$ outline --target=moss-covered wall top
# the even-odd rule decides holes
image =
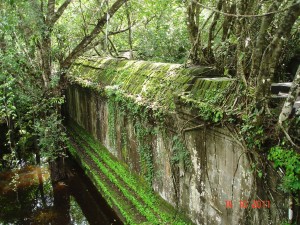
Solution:
[[[153,109],[163,109],[169,112],[175,110],[175,99],[180,99],[184,102],[195,103],[200,104],[204,102],[216,106],[221,102],[221,94],[227,90],[233,82],[233,79],[218,76],[217,72],[213,68],[207,67],[194,67],[186,68],[182,65],[178,64],[156,63],[151,62],[106,58],[80,58],[72,68],[69,76],[71,80],[83,86],[106,92],[113,92],[118,91],[134,99],[136,103],[150,107]]]

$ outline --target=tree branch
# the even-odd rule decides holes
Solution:
[[[298,149],[300,149],[300,147],[294,143],[290,136],[282,124],[279,124],[280,129],[281,128],[287,139],[291,144],[293,146]]]
[[[48,0],[47,11],[47,15],[50,17],[47,19],[50,19],[50,21],[53,14],[54,14],[55,6],[55,0]]]
[[[108,36],[111,36],[116,35],[120,33],[123,33],[127,31],[133,27],[136,23],[137,22],[133,21],[131,26],[123,29],[114,31],[110,31],[108,32]],[[96,26],[96,24],[91,24],[91,23],[88,25],[92,25]]]
[[[108,36],[114,35],[128,31],[130,29],[131,29],[132,26],[128,27],[124,29],[116,31],[112,31],[108,33]]]
[[[82,7],[82,2],[83,1],[79,0],[79,6],[81,15],[83,22],[83,30],[85,37],[87,34],[87,28],[88,28],[85,16],[84,15]]]
[[[76,58],[77,58],[85,52],[86,52],[86,48],[97,36],[100,33],[107,22],[107,15],[108,13],[110,19],[117,11],[127,0],[117,0],[108,10],[98,21],[98,22],[94,28],[90,33],[89,35],[84,37],[81,41],[65,59],[61,64],[61,68],[65,70],[69,68]]]
[[[108,49],[111,56],[113,57],[117,57],[118,56],[118,52],[112,41],[109,37],[108,35],[107,38],[107,39],[111,46],[111,48],[112,48],[116,55],[113,54],[109,48],[109,44],[108,47],[107,49]],[[105,35],[105,32],[102,30],[101,32]]]
[[[66,0],[60,7],[55,14],[54,12],[53,15],[51,18],[51,23],[53,26],[56,22],[61,16],[67,7],[72,1],[73,0]]]
[[[39,1],[41,2],[40,5],[40,9],[43,14],[44,10],[44,4],[43,0]]]

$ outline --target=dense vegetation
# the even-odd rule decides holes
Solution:
[[[226,125],[232,132],[238,142],[252,154],[265,155],[270,152],[268,159],[275,162],[276,167],[285,168],[286,174],[282,188],[289,193],[298,193],[300,189],[299,137],[300,117],[299,112],[289,119],[295,99],[299,93],[300,71],[298,67],[300,54],[300,4],[299,0],[285,0],[267,1],[255,0],[211,1],[189,0],[184,1],[176,0],[118,0],[114,1],[102,0],[0,0],[0,122],[6,124],[7,154],[0,153],[2,158],[0,168],[17,166],[20,162],[23,150],[34,148],[37,155],[52,159],[64,153],[66,138],[61,116],[61,105],[64,101],[63,92],[68,83],[66,76],[69,69],[78,57],[96,55],[100,56],[125,57],[166,62],[183,63],[187,66],[196,65],[209,65],[215,67],[221,75],[236,78],[234,107],[219,118],[209,118],[213,121]],[[273,109],[270,88],[272,82],[293,81],[293,85],[282,109]]]

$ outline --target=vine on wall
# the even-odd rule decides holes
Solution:
[[[115,109],[118,108],[121,115],[126,115],[133,118],[134,128],[138,146],[137,150],[139,154],[142,172],[149,186],[152,186],[154,175],[153,151],[151,143],[152,137],[157,134],[157,130],[153,127],[161,127],[165,130],[164,125],[166,113],[160,109],[154,110],[147,108],[142,102],[135,102],[134,98],[127,96],[120,90],[116,87],[105,90],[107,91],[109,112],[109,129],[110,131],[109,136],[115,140],[115,134],[116,130],[112,127],[116,125],[114,120],[115,114]],[[191,166],[191,161],[190,154],[186,148],[182,138],[176,134],[172,141],[172,151],[171,164],[175,166],[184,165],[183,169],[188,170]],[[127,147],[126,133],[122,130],[122,152],[127,151],[126,147]]]
[[[107,105],[108,103],[108,128],[109,142],[110,146],[114,147],[115,149],[116,145],[116,124],[115,120],[116,120],[115,102],[113,98],[108,98]]]
[[[185,170],[187,170],[191,168],[192,166],[191,156],[184,143],[184,142],[180,136],[176,135],[175,135],[172,140],[172,149],[171,164],[174,165],[179,165],[181,162],[183,165]]]
[[[148,126],[144,126],[141,121],[137,120],[136,119],[134,126],[138,142],[138,151],[140,156],[140,160],[142,169],[142,172],[146,179],[147,182],[151,187],[153,182],[154,174],[153,153],[151,145],[151,130]]]

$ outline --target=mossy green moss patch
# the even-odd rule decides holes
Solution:
[[[176,107],[175,99],[179,99],[183,104],[192,103],[189,107],[200,108],[200,116],[203,114],[201,111],[210,111],[205,113],[205,120],[220,121],[214,117],[216,113],[209,109],[220,108],[225,92],[230,87],[234,80],[226,77],[219,77],[215,69],[208,67],[194,67],[186,68],[182,65],[178,64],[158,63],[144,61],[124,60],[108,58],[81,58],[76,61],[70,72],[69,79],[83,86],[90,88],[110,97],[114,96],[110,93],[117,93],[122,95],[127,98],[131,98],[135,104],[144,106],[151,109],[169,113],[175,111]],[[217,91],[215,95],[208,99],[208,93],[213,91]],[[217,116],[223,114],[223,112],[217,112]],[[214,116],[206,116],[209,114]]]
[[[119,197],[115,194],[113,195],[109,192],[107,193],[107,188],[103,180],[100,180],[95,170],[83,156],[89,157],[98,168],[107,178],[113,184],[122,192],[123,197],[125,196],[135,207],[138,212],[145,218],[149,224],[193,224],[186,218],[180,214],[157,195],[155,194],[153,190],[136,175],[132,173],[126,165],[120,162],[109,153],[108,150],[95,140],[83,129],[73,122],[69,126],[70,134],[84,153],[79,158],[78,156],[80,151],[77,149],[70,142],[69,145],[70,151],[86,170],[88,175],[93,179],[96,186],[107,195],[109,201],[120,208],[120,212],[122,213],[128,224],[136,224],[137,222],[129,213],[125,211],[126,206],[118,202]]]

